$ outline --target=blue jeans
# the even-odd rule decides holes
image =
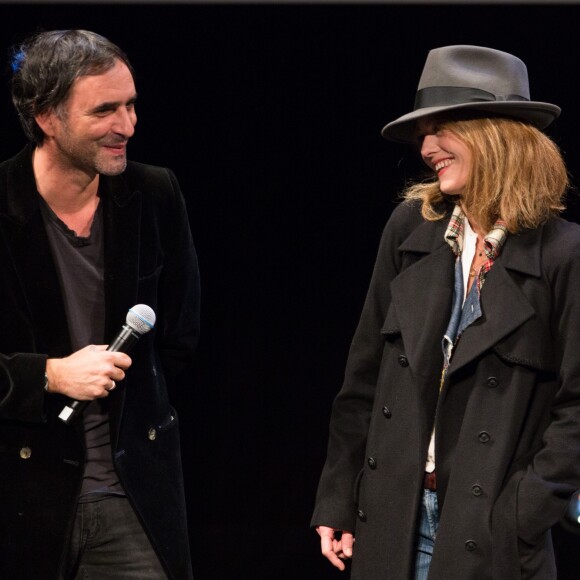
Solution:
[[[434,491],[424,489],[422,498],[420,518],[417,533],[416,555],[415,568],[415,580],[427,580],[429,569],[435,542],[437,529],[439,524],[439,515],[437,499],[437,493]]]
[[[167,577],[151,544],[127,499],[119,496],[108,496],[98,501],[79,503],[78,506],[62,580],[166,580]]]

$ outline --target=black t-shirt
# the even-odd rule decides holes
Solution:
[[[104,290],[104,256],[102,204],[98,205],[88,237],[81,237],[67,227],[41,198],[42,213],[58,273],[65,304],[65,308],[73,352],[91,344],[104,344],[105,303]],[[111,494],[124,494],[112,463],[108,414],[108,398],[92,400],[83,415],[87,453],[87,459],[80,501],[92,501]]]

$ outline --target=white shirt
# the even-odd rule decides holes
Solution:
[[[471,227],[467,218],[464,219],[463,248],[461,254],[461,258],[463,277],[463,303],[467,295],[468,281],[472,262],[475,255],[477,240],[477,235]],[[433,428],[430,441],[425,469],[428,474],[435,470],[435,428]]]

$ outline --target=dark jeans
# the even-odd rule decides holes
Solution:
[[[417,535],[415,574],[415,580],[426,580],[428,575],[430,565],[435,543],[436,535],[439,523],[439,512],[436,491],[424,489],[421,506],[421,513]]]
[[[66,572],[61,580],[166,580],[167,577],[151,544],[126,497],[109,496],[99,501],[79,504],[71,537],[68,556],[64,568]]]

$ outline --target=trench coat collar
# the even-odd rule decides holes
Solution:
[[[454,255],[443,237],[449,220],[447,218],[434,222],[423,221],[399,246],[399,252],[417,254],[418,260],[393,279],[392,289],[393,300],[410,365],[418,379],[422,377],[432,382],[433,373],[440,372],[442,363],[441,340],[449,319],[453,290],[453,271]],[[449,375],[465,366],[517,328],[534,315],[534,310],[514,281],[511,272],[517,272],[526,276],[537,277],[541,276],[541,243],[543,227],[509,236],[501,254],[486,278],[481,297],[484,316],[467,330],[457,346],[449,370]]]
[[[536,278],[541,277],[541,244],[543,233],[543,225],[536,229],[509,236],[502,253],[488,274],[481,292],[481,302],[484,316],[466,330],[457,345],[450,367],[450,374],[454,373],[480,356],[486,351],[496,346],[502,340],[535,315],[535,309],[515,282],[513,273]],[[549,353],[546,353],[545,361],[550,359]],[[545,363],[548,371],[549,363]]]
[[[541,274],[541,241],[543,225],[539,229],[525,230],[518,234],[508,234],[508,241],[503,248],[500,259],[505,268],[539,278]],[[444,236],[451,214],[450,210],[444,218],[436,222],[424,222],[411,233],[399,246],[399,250],[403,252],[407,251],[427,254],[432,252],[443,245],[447,245]]]

